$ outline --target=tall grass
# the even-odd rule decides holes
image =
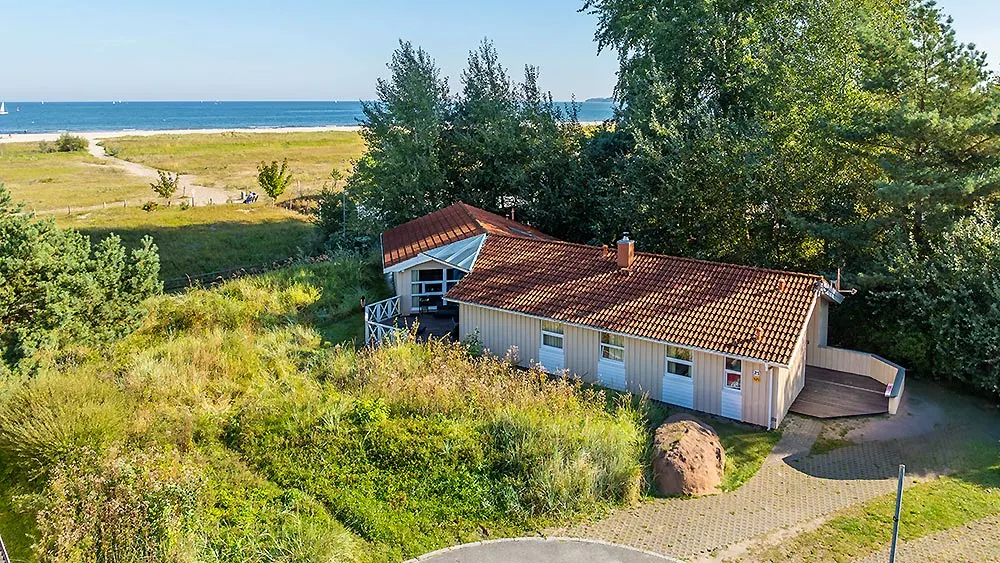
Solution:
[[[227,444],[280,485],[306,490],[327,505],[341,522],[382,551],[379,557],[391,560],[411,556],[457,542],[533,528],[556,519],[571,517],[613,504],[633,502],[639,496],[642,470],[640,460],[644,438],[641,412],[626,405],[609,412],[602,393],[584,390],[568,380],[551,380],[538,371],[519,371],[499,359],[471,359],[459,345],[402,341],[373,351],[333,350],[323,363],[314,365],[315,377],[307,384],[291,385],[285,379],[259,389],[233,419],[227,431]]]
[[[641,473],[642,413],[633,407],[606,408],[604,394],[491,359],[473,359],[458,345],[404,341],[373,351],[359,351],[350,343],[331,342],[331,335],[353,332],[359,314],[358,295],[374,300],[386,291],[378,272],[344,256],[333,262],[304,266],[231,282],[218,288],[149,299],[144,324],[131,335],[99,351],[78,347],[43,358],[36,378],[20,381],[7,374],[0,383],[0,512],[15,507],[36,522],[33,538],[19,538],[18,553],[32,552],[37,561],[303,561],[308,562],[397,560],[457,542],[520,532],[637,498]]]

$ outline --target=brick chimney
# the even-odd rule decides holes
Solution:
[[[617,264],[619,268],[625,269],[630,267],[634,260],[634,242],[629,239],[627,232],[623,234],[623,238],[617,242]]]

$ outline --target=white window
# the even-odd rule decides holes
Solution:
[[[416,308],[435,308],[443,304],[442,296],[463,278],[466,272],[452,268],[446,269],[435,269],[413,270],[411,276],[411,307]]]
[[[562,324],[550,321],[541,321],[541,327],[542,341],[543,345],[552,348],[563,349],[564,341],[564,333]]]
[[[666,372],[673,375],[692,378],[692,367],[693,367],[691,350],[668,345],[666,353]]]
[[[741,388],[742,364],[741,360],[727,357],[725,360],[725,369],[726,385],[727,389],[740,390]]]
[[[603,360],[618,362],[624,362],[624,336],[601,332],[601,342],[600,346],[601,354],[600,358]]]

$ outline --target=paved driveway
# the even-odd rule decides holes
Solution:
[[[411,561],[425,563],[635,563],[657,563],[676,562],[676,560],[659,555],[640,551],[636,549],[587,540],[560,538],[520,538],[515,539],[480,542],[446,549],[426,555]]]
[[[987,434],[995,441],[1000,435],[1000,425],[983,427],[982,414],[963,414],[961,403],[949,408],[948,423],[937,428],[924,428],[919,434],[888,440],[865,441],[820,455],[809,455],[809,450],[824,426],[819,420],[791,415],[786,420],[783,436],[758,473],[739,489],[729,493],[691,499],[654,499],[630,508],[620,509],[604,519],[546,531],[553,536],[593,538],[687,560],[716,560],[730,546],[751,543],[783,528],[794,528],[825,517],[833,512],[894,491],[899,463],[907,464],[907,487],[919,479],[927,479],[951,472],[958,458],[966,451],[967,439],[972,433]],[[893,424],[910,415],[901,409]],[[911,424],[918,428],[921,424],[915,420]]]

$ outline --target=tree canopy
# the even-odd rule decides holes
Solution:
[[[949,281],[972,262],[981,272],[989,260],[983,253],[968,256],[963,266],[934,262],[973,236],[991,237],[995,229],[1000,135],[1000,91],[983,53],[956,40],[951,20],[930,0],[662,0],[640,3],[629,0],[585,0],[580,10],[597,16],[597,48],[616,52],[619,62],[615,119],[600,126],[581,126],[574,111],[554,102],[539,86],[539,70],[528,65],[520,83],[504,68],[492,43],[486,40],[470,53],[459,91],[452,94],[429,53],[403,42],[390,63],[391,77],[378,83],[379,100],[368,105],[362,132],[369,146],[348,182],[348,196],[359,222],[376,232],[460,200],[525,221],[563,240],[590,243],[611,241],[627,229],[645,249],[675,255],[829,274],[842,267],[846,280],[866,290],[838,315],[854,323],[841,342],[882,353],[929,374],[946,368],[944,357],[961,357],[958,338],[937,342],[940,326],[909,322],[928,309],[961,316],[981,327],[989,313],[947,307],[963,290],[983,304],[998,273],[973,276],[960,288]],[[884,296],[912,289],[917,272],[934,270],[939,290],[881,307]],[[1000,341],[983,332],[977,350],[994,350]],[[995,389],[969,373],[960,380],[981,389]],[[924,346],[895,346],[918,339]],[[984,356],[974,370],[992,364]]]

